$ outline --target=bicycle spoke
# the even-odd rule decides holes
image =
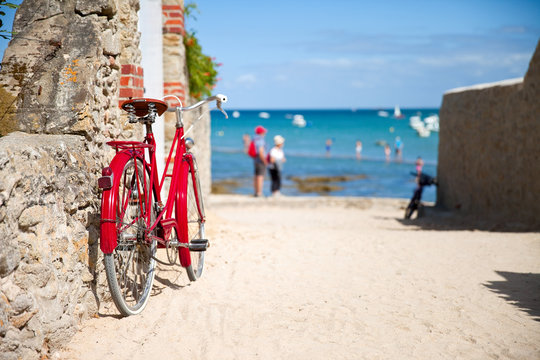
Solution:
[[[153,270],[155,266],[154,256],[156,249],[156,241],[153,237],[154,231],[147,231],[147,224],[155,214],[152,210],[145,207],[151,202],[150,191],[147,187],[150,182],[146,178],[150,175],[145,171],[141,160],[130,159],[125,165],[118,190],[116,227],[118,244],[112,256],[105,256],[105,262],[111,293],[118,308],[124,315],[131,315],[142,311],[149,297],[154,275]],[[145,218],[150,215],[149,219]]]
[[[193,166],[187,173],[186,191],[184,209],[185,217],[181,220],[186,221],[186,227],[187,233],[185,234],[188,244],[194,240],[204,239],[204,208],[201,195],[197,170],[195,161],[193,158]],[[193,281],[201,276],[204,264],[204,251],[189,251],[191,265],[186,268],[189,278]]]

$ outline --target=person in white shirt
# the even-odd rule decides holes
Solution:
[[[273,196],[280,195],[281,181],[283,164],[286,160],[283,150],[284,143],[285,139],[280,135],[276,135],[274,138],[274,142],[275,146],[270,150],[268,157],[268,168],[271,180],[271,191]]]

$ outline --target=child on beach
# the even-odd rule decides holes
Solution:
[[[359,160],[361,159],[362,146],[362,142],[358,140],[359,141],[356,141],[355,151],[356,153],[356,159]]]
[[[273,196],[278,196],[280,194],[282,171],[283,164],[286,160],[285,155],[284,157],[283,147],[285,139],[280,135],[276,135],[274,138],[274,142],[275,146],[270,150],[268,158],[268,168],[271,179],[271,191]]]

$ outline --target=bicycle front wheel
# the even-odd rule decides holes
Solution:
[[[117,200],[115,205],[117,234],[117,246],[113,252],[104,256],[107,279],[112,298],[116,306],[122,315],[127,316],[138,314],[144,309],[149,298],[155,274],[155,256],[157,244],[155,239],[147,235],[147,219],[155,220],[155,205],[148,205],[151,201],[150,182],[150,177],[141,159],[137,158],[129,158],[124,167],[117,190]]]
[[[205,239],[204,221],[205,215],[200,183],[195,158],[192,158],[191,166],[187,160],[185,164],[187,169],[183,172],[185,181],[183,183],[182,189],[185,196],[181,196],[180,206],[181,205],[180,213],[183,231],[183,237],[188,244],[194,240]],[[205,251],[192,251],[185,249],[179,249],[181,260],[182,258],[182,252],[189,252],[190,264],[185,267],[188,276],[191,281],[195,281],[202,275],[204,264]]]

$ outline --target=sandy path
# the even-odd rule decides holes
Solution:
[[[286,359],[540,359],[540,234],[454,230],[423,230],[412,222],[400,222],[402,201],[393,200],[285,199],[273,200],[219,195],[210,200],[208,232],[213,244],[207,255],[205,274],[198,282],[189,285],[185,273],[161,267],[156,276],[155,293],[142,315],[121,319],[107,315],[87,321],[65,351],[55,357],[70,359]]]

